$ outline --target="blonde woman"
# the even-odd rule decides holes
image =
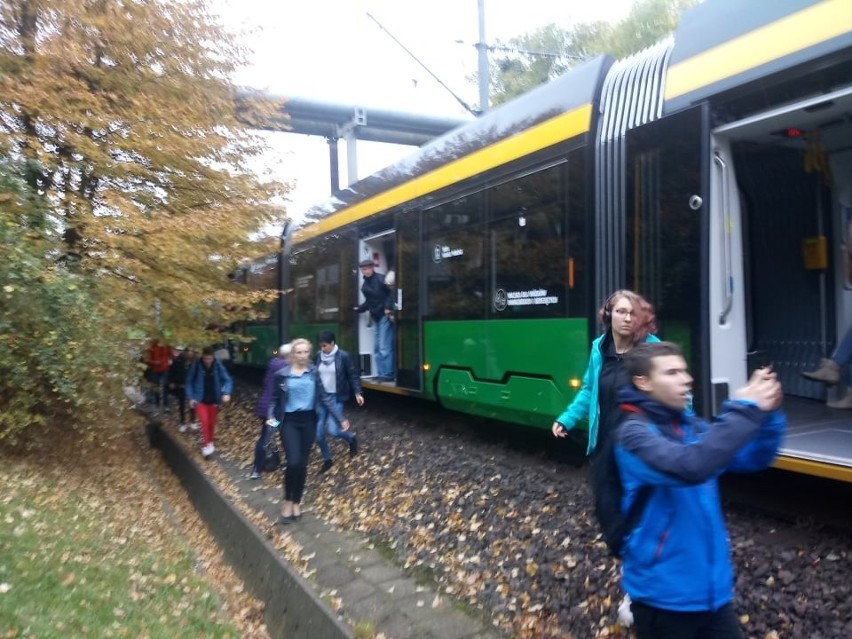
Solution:
[[[316,408],[321,403],[346,431],[350,424],[332,398],[326,393],[316,368],[311,361],[311,342],[302,338],[292,340],[288,364],[275,373],[273,397],[267,413],[267,423],[270,427],[279,428],[286,461],[286,468],[284,476],[284,497],[279,523],[286,525],[299,521],[301,517],[301,503],[306,480],[309,455],[315,440],[317,419]]]

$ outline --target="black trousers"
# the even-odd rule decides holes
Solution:
[[[284,500],[301,504],[307,473],[309,456],[316,437],[316,426],[317,420],[315,411],[300,411],[285,414],[281,427],[281,433],[282,443],[286,459],[286,469],[284,475]]]
[[[716,611],[688,612],[671,611],[652,607],[633,600],[631,607],[637,639],[743,639],[743,634],[733,604],[729,603]]]

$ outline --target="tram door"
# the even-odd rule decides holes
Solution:
[[[422,386],[420,360],[419,301],[419,229],[416,222],[412,222],[407,219],[415,216],[401,216],[399,230],[390,229],[362,239],[359,243],[358,261],[369,259],[374,263],[377,272],[383,273],[391,290],[391,298],[395,306],[392,327],[392,366],[394,373],[393,380],[383,380],[382,384],[394,384],[399,387],[420,390]],[[358,320],[358,340],[362,377],[376,377],[379,373],[374,356],[376,332],[368,313],[362,313]],[[363,279],[358,275],[359,303],[365,300],[359,290]]]
[[[707,248],[702,239],[703,219],[708,208],[707,165],[702,140],[706,138],[706,120],[702,106],[629,130],[626,135],[625,180],[625,286],[639,292],[653,303],[656,311],[659,337],[681,345],[694,380],[694,407],[698,413],[708,412],[711,402],[708,380],[707,337],[702,328],[705,304]]]

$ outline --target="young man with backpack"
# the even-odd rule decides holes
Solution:
[[[756,370],[746,386],[735,392],[718,419],[710,425],[686,411],[690,396],[692,380],[679,347],[669,342],[641,344],[625,355],[624,364],[632,384],[619,391],[619,404],[631,413],[615,432],[614,455],[624,492],[621,514],[626,520],[636,500],[644,493],[646,502],[633,527],[627,526],[623,547],[622,587],[631,597],[637,639],[734,639],[743,637],[733,605],[733,571],[716,478],[724,471],[752,472],[764,469],[773,461],[785,430],[786,420],[780,409],[783,392],[775,374],[768,369]]]

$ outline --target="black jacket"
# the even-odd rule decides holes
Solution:
[[[349,353],[338,348],[334,360],[336,375],[336,389],[335,396],[338,401],[345,402],[355,395],[362,394],[359,375],[354,366]],[[322,367],[321,357],[321,353],[317,353],[315,359],[315,364],[317,368]]]
[[[362,285],[361,290],[366,300],[356,308],[359,313],[369,311],[372,318],[377,321],[381,319],[384,315],[385,310],[392,310],[392,303],[390,298],[391,290],[385,282],[385,276],[375,271],[372,276],[365,278]]]

